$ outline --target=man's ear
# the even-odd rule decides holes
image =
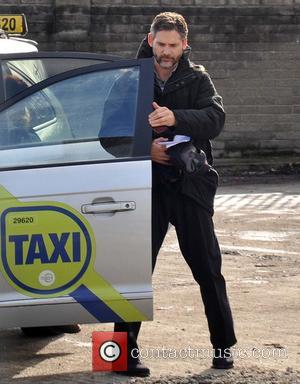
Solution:
[[[188,43],[187,39],[183,39],[182,42],[182,47],[184,51],[187,47],[188,45]]]
[[[153,42],[154,38],[152,34],[153,33],[148,33],[148,43],[151,48],[153,46]]]

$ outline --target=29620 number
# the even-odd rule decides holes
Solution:
[[[34,223],[34,217],[15,217],[13,218],[12,219],[12,223],[15,224],[29,224]]]

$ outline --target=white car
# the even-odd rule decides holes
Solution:
[[[151,250],[151,161],[150,157],[151,135],[147,117],[151,110],[153,86],[153,60],[122,60],[114,57],[84,53],[38,52],[34,42],[11,38],[2,33],[0,40],[0,216],[1,223],[0,292],[0,327],[28,327],[79,323],[141,321],[152,319]]]

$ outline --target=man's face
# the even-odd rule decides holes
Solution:
[[[187,46],[187,39],[183,39],[177,31],[172,30],[170,31],[161,31],[157,32],[154,37],[150,32],[148,35],[148,42],[153,50],[153,54],[157,64],[164,69],[173,69],[176,65],[180,59],[183,53]]]

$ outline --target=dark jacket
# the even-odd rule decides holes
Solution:
[[[212,149],[210,140],[218,136],[224,125],[225,119],[225,115],[222,103],[222,98],[218,95],[209,75],[202,66],[196,65],[191,62],[188,57],[190,48],[184,52],[179,62],[177,69],[168,80],[165,85],[163,92],[156,80],[154,86],[154,100],[161,106],[165,106],[172,110],[175,116],[176,122],[176,126],[169,128],[166,134],[164,133],[158,136],[165,136],[171,138],[176,134],[187,135],[191,137],[196,147],[203,150],[206,154],[208,162],[211,166],[213,162]],[[214,198],[218,183],[218,176],[215,169],[212,168],[204,175],[197,172],[193,175],[181,174],[176,185],[182,193],[195,201],[212,215],[213,213]],[[172,179],[176,180],[176,168],[154,163],[153,164],[153,188],[160,188],[160,182],[166,183],[173,188],[174,184],[170,183]],[[152,48],[148,45],[146,37],[141,44],[137,54],[137,58],[147,58],[153,56]]]
[[[188,135],[192,138],[196,147],[203,150],[206,154],[209,163],[212,164],[213,160],[210,140],[219,135],[224,125],[225,119],[225,115],[222,103],[222,98],[218,95],[210,77],[203,67],[192,63],[188,58],[189,51],[186,51],[182,57],[176,70],[168,80],[162,92],[157,82],[155,82],[154,89],[154,100],[161,106],[165,106],[173,111],[177,124],[169,129],[169,133],[173,134]],[[140,47],[137,54],[138,58],[153,57],[152,49],[145,38]]]

